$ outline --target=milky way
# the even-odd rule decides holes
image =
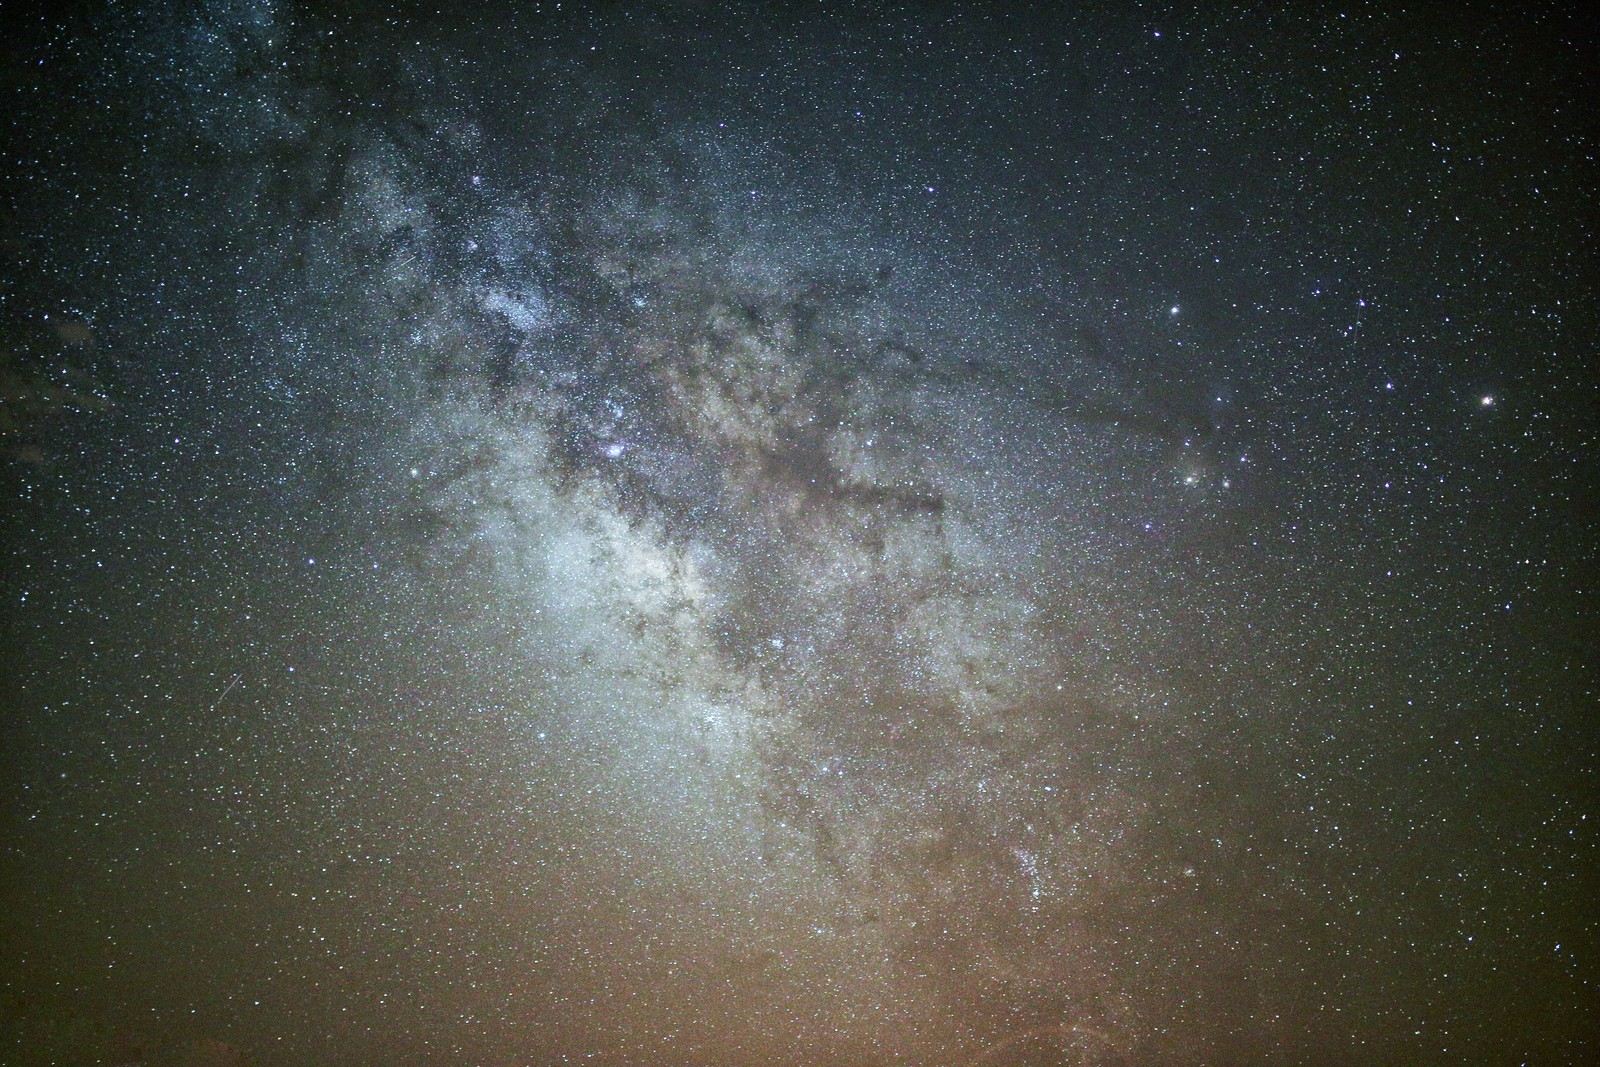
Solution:
[[[18,24],[7,49],[6,418],[5,739],[5,1059],[20,1064],[906,1064],[1578,1063],[1595,1049],[1594,623],[1582,576],[1593,560],[1592,264],[1580,253],[1595,186],[1583,45],[1563,18],[1455,24],[1310,8],[1274,19],[1084,13],[859,15],[670,6],[435,15],[234,2]]]

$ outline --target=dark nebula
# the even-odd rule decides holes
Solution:
[[[1,1062],[20,1065],[916,1065],[1583,1064],[1600,1055],[1596,655],[1596,38],[1577,15],[1493,5],[1414,15],[1388,6],[1172,9],[1135,5],[464,4],[452,8],[225,0],[0,12],[5,101],[0,296],[4,565],[0,568]]]

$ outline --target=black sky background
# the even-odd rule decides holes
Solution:
[[[1569,11],[1297,5],[1273,12],[1124,5],[406,7],[221,3],[4,12],[3,451],[3,1060],[8,1063],[433,1064],[1586,1063],[1597,1043],[1595,751],[1594,25]]]

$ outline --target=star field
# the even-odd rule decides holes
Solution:
[[[1444,19],[1385,8],[867,7],[531,4],[457,10],[222,1],[7,15],[0,420],[5,564],[0,571],[0,850],[0,1059],[15,1064],[495,1065],[1582,1064],[1598,1034],[1594,548],[1594,35],[1574,14],[1463,9]]]

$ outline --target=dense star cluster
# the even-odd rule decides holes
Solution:
[[[1371,6],[1177,12],[1142,6],[509,5],[506,9],[200,0],[0,17],[7,104],[0,276],[0,463],[5,463],[0,615],[0,1060],[20,1065],[821,1065],[1578,1064],[1600,1054],[1595,569],[1595,42],[1575,16],[1464,11],[1443,22]]]

